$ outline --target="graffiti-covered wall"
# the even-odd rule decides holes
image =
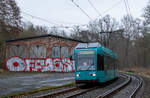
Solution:
[[[74,71],[74,60],[71,60],[69,58],[71,55],[74,59],[73,53],[74,55],[74,49],[77,44],[81,42],[81,41],[76,40],[68,38],[66,38],[58,36],[46,35],[47,36],[42,36],[26,38],[13,40],[7,41],[6,44],[6,67],[9,71],[18,71],[37,72],[47,72],[51,71],[56,72],[70,72]]]
[[[19,57],[12,57],[8,59],[6,63],[6,66],[9,71],[17,71],[32,72],[74,72],[75,68],[75,64],[74,60],[69,60],[71,59],[67,58],[62,59],[57,57],[55,58],[43,58],[35,59],[33,58],[27,59]]]

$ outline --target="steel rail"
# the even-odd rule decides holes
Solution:
[[[141,77],[137,76],[134,77],[137,77],[139,81],[139,85],[135,88],[133,92],[130,96],[129,98],[133,98],[137,95],[136,94],[142,86],[143,82],[143,79]]]
[[[102,94],[101,94],[95,98],[107,98],[113,94],[127,85],[131,82],[131,77],[129,75],[123,74],[121,75],[123,75],[129,78],[126,80],[126,81],[119,85],[114,88],[111,89]]]
[[[69,95],[66,97],[64,98],[69,98],[76,97],[83,94],[84,93],[91,91],[98,88],[98,86],[87,90],[86,90],[75,93],[71,95]],[[127,85],[127,84],[131,82],[131,77],[129,75],[123,74],[122,73],[122,77],[127,77],[128,79],[119,86],[116,86],[119,88],[116,88],[116,90],[114,88],[113,91],[115,90],[115,91],[122,88],[123,87]],[[98,97],[95,98],[103,98],[108,96],[110,92],[110,89],[108,92],[103,94],[102,96]]]
[[[71,95],[66,96],[65,98],[69,98],[76,97],[82,94],[93,90],[98,88],[98,86],[93,88],[92,88],[78,92],[75,93]]]
[[[71,88],[64,89],[52,92],[42,95],[34,97],[37,98],[43,98],[48,97],[55,96],[68,92],[79,89],[75,87],[71,87]]]
[[[65,96],[65,98],[70,98],[75,97],[81,95],[85,93],[93,90],[99,88],[98,86],[94,87],[89,89],[84,90],[86,89],[82,90],[83,89],[79,90],[79,88],[73,87],[68,89],[64,89],[57,91],[45,94],[46,95],[36,96],[36,98],[41,98],[50,97],[57,96],[58,94],[58,96],[62,94],[69,93],[67,92],[75,91],[71,94],[67,94],[69,95]],[[127,77],[127,80],[121,84],[117,86],[116,87],[111,89],[100,95],[95,98],[104,98],[109,96],[113,94],[117,91],[129,84],[131,81],[131,77],[130,76],[125,74],[121,74],[122,77]]]

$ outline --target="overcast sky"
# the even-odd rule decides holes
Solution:
[[[38,25],[48,26],[61,25],[65,25],[69,26],[74,25],[87,24],[90,20],[82,11],[71,2],[71,0],[16,0],[19,7],[20,7],[21,11],[29,14],[35,16],[40,17],[47,20],[48,21],[52,23],[48,23],[37,19],[28,15],[21,13],[21,17],[22,16],[24,21],[30,21],[35,24]],[[127,13],[125,7],[124,0],[90,0],[92,3],[102,16],[105,16],[107,13],[118,21]],[[128,0],[131,12],[133,17],[137,18],[141,16],[143,12],[143,8],[146,7],[148,0]],[[89,0],[74,0],[74,2],[76,2],[92,19],[93,20],[100,17],[98,13],[92,8],[88,1]]]

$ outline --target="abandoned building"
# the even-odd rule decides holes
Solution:
[[[59,58],[69,57],[73,52],[74,48],[77,44],[82,42],[83,41],[76,40],[69,38],[62,37],[60,36],[52,35],[48,34],[48,35],[37,36],[33,37],[23,38],[12,40],[10,40],[6,41],[6,59],[7,59],[13,56],[18,56],[24,58],[39,58],[56,57],[61,57]]]
[[[73,61],[67,61],[67,59],[64,59],[70,57],[73,53],[74,55],[74,50],[75,46],[79,43],[83,43],[82,41],[64,37],[53,35],[48,34],[48,35],[37,36],[25,38],[16,39],[14,40],[10,40],[6,41],[6,68],[11,71],[73,71],[74,69],[74,65]]]

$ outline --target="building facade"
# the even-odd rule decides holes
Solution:
[[[6,60],[7,58],[6,64],[6,68],[10,71],[25,71],[34,72],[38,71],[45,72],[45,71],[64,72],[74,71],[74,61],[72,58],[70,61],[70,58],[71,54],[73,58],[74,50],[75,46],[79,43],[84,43],[81,41],[54,35],[43,35],[41,36],[31,37],[12,40],[10,40],[6,41]]]

